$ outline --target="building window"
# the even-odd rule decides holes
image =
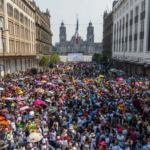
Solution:
[[[140,52],[143,52],[144,42],[144,40],[141,40],[140,43]]]
[[[130,13],[130,19],[133,19],[133,9]]]
[[[141,31],[144,31],[144,20],[142,20],[141,23]]]
[[[138,51],[137,50],[137,41],[134,41],[134,52]]]
[[[2,17],[0,17],[0,28],[4,30],[4,18]]]
[[[0,0],[0,9],[3,10],[4,8],[4,1],[2,0]]]
[[[132,50],[132,41],[130,41],[129,44],[129,52],[133,51]]]
[[[132,35],[132,26],[130,26],[130,35]]]
[[[138,23],[136,23],[135,26],[135,33],[139,32],[138,31]]]
[[[141,8],[142,6],[142,12],[146,11],[145,10],[145,0],[143,0],[141,6],[142,4]]]
[[[20,13],[20,22],[23,23],[24,23],[24,17],[22,13]]]
[[[135,16],[138,16],[138,13],[139,7],[138,5],[135,9]]]
[[[9,34],[14,35],[14,26],[13,22],[8,21]]]
[[[9,47],[10,53],[14,53],[14,41],[13,40],[9,40]]]
[[[25,25],[28,26],[28,20],[26,16],[25,19]]]
[[[7,12],[10,17],[13,17],[13,7],[9,4],[7,4]]]
[[[19,37],[19,33],[20,29],[19,30],[19,25],[15,24],[15,34],[18,38]]]
[[[17,20],[19,20],[19,12],[16,8],[14,11],[14,18]]]

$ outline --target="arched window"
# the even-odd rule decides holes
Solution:
[[[17,20],[19,20],[19,12],[16,8],[14,11],[14,18]]]
[[[4,1],[2,0],[0,0],[0,9],[3,10],[4,8]]]
[[[20,22],[23,23],[24,23],[24,17],[22,13],[20,13]]]
[[[9,4],[7,4],[7,12],[10,17],[13,17],[13,7]]]

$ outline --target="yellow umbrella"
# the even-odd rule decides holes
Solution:
[[[91,79],[88,81],[92,82],[95,80]]]
[[[104,78],[104,75],[99,75],[100,78]]]
[[[43,80],[42,79],[41,83],[47,83],[47,81]]]

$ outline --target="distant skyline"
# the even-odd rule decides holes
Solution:
[[[95,40],[95,42],[102,42],[103,32],[103,17],[104,11],[111,11],[112,9],[112,4],[113,0],[65,0],[34,0],[39,7],[42,11],[46,11],[47,7],[49,9],[51,17],[51,30],[53,34],[52,41],[52,42],[54,46],[56,42],[59,42],[59,28],[61,24],[61,23],[63,19],[64,24],[66,24],[66,28],[67,40],[69,41],[75,33],[76,23],[76,16],[78,13],[79,23],[79,35],[84,39],[82,40],[86,40],[87,32],[87,28],[89,24],[90,20],[93,24],[94,28]],[[71,24],[72,25],[67,25],[67,24]]]

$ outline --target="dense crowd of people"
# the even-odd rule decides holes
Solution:
[[[0,90],[1,94],[0,109],[0,149],[25,150],[96,150],[150,150],[150,115],[149,90],[149,77],[143,77],[136,75],[128,76],[125,74],[118,74],[108,71],[107,67],[102,67],[101,65],[94,62],[70,62],[66,63],[60,62],[55,64],[53,69],[44,68],[36,75],[32,74],[30,70],[18,72],[10,75],[10,74],[0,80]],[[135,88],[130,88],[130,80],[135,78]]]

